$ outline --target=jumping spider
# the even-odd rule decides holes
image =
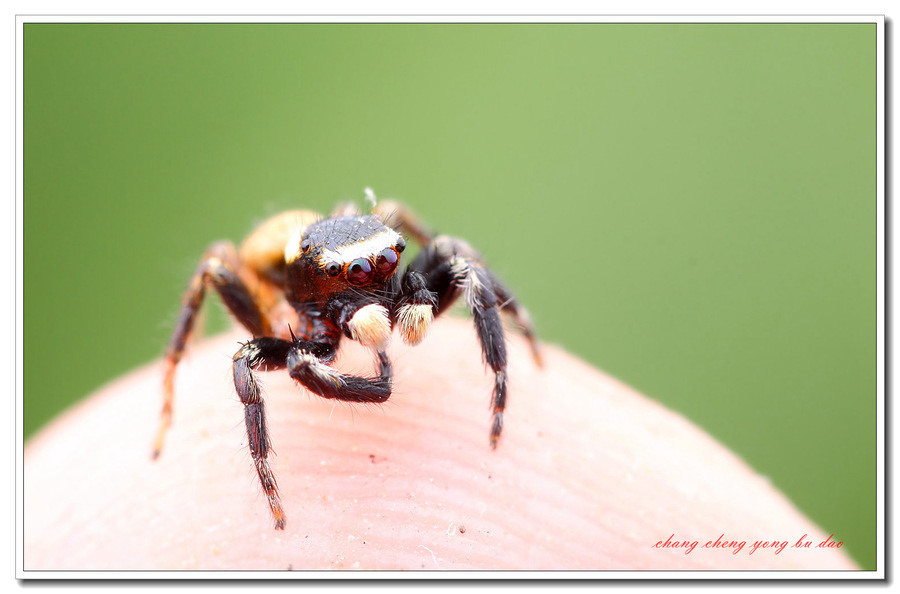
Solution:
[[[386,350],[395,325],[406,343],[414,346],[423,340],[431,322],[462,295],[473,317],[484,360],[494,375],[490,445],[495,448],[502,429],[507,393],[507,351],[499,312],[504,311],[515,319],[529,341],[536,363],[541,362],[529,317],[471,247],[461,239],[430,233],[408,209],[392,201],[373,204],[372,213],[365,216],[349,205],[341,205],[327,219],[307,210],[287,211],[264,222],[236,249],[231,242],[216,242],[205,252],[184,296],[181,312],[166,354],[161,422],[154,444],[154,458],[160,454],[172,415],[174,376],[207,289],[214,288],[230,312],[254,336],[233,355],[234,386],[244,408],[250,452],[277,529],[285,529],[285,516],[267,456],[270,448],[261,389],[255,372],[287,369],[291,377],[309,391],[323,397],[353,402],[380,403],[390,398],[392,369]],[[371,349],[377,358],[378,376],[366,377],[345,374],[332,367],[340,340],[345,336]],[[403,233],[423,247],[404,271],[398,272],[399,261],[406,244]]]

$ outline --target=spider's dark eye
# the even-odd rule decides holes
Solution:
[[[339,264],[332,262],[325,267],[325,271],[328,275],[333,277],[338,275],[341,271],[341,267]]]
[[[352,284],[357,285],[364,285],[371,281],[373,274],[373,268],[367,259],[363,258],[354,259],[348,266],[347,271],[347,281]]]
[[[396,266],[399,258],[398,254],[394,249],[386,248],[380,253],[376,259],[375,266],[380,275],[389,275]]]
[[[300,247],[301,251],[305,253],[306,252],[308,252],[311,246],[311,243],[309,239],[306,239],[301,242]]]
[[[396,249],[398,253],[403,252],[406,246],[406,243],[402,236],[401,238],[400,236],[396,245]]]

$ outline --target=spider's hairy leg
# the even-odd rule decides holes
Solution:
[[[233,373],[235,389],[244,407],[246,427],[250,452],[277,529],[284,529],[286,522],[274,475],[268,462],[268,454],[271,449],[266,423],[264,403],[261,394],[261,386],[255,375],[257,369],[266,370],[281,369],[285,367],[288,352],[293,346],[291,342],[276,338],[262,337],[247,342],[233,355]]]
[[[419,272],[426,281],[428,290],[437,295],[436,315],[445,311],[462,295],[472,316],[481,347],[483,360],[494,374],[494,386],[491,403],[492,417],[490,436],[491,447],[495,448],[501,435],[508,390],[506,341],[500,314],[501,309],[514,314],[527,333],[532,331],[524,310],[517,308],[511,294],[499,282],[494,274],[487,268],[479,254],[461,239],[445,236],[437,236],[431,243],[427,244],[410,265],[407,275]]]
[[[299,249],[299,236],[308,225],[322,217],[311,211],[297,210],[282,213],[265,221],[248,236],[237,250],[231,242],[217,242],[206,251],[184,294],[183,305],[165,357],[165,372],[163,386],[163,403],[160,425],[154,441],[153,458],[159,457],[172,419],[175,370],[184,352],[208,287],[215,288],[232,315],[255,337],[270,335],[276,322],[281,326],[277,329],[279,334],[285,334],[287,323],[297,324],[296,317],[285,307],[281,288],[284,281],[285,251]],[[295,236],[297,245],[292,245],[291,240]]]
[[[494,373],[495,379],[491,405],[492,417],[490,436],[490,446],[496,448],[503,426],[503,414],[505,410],[508,390],[506,341],[499,313],[499,304],[487,270],[479,261],[463,258],[457,258],[451,261],[451,274],[456,284],[462,289],[463,295],[473,319],[482,349],[483,359]]]
[[[287,355],[287,367],[291,377],[312,392],[322,397],[350,402],[373,403],[382,403],[390,397],[392,388],[390,361],[384,351],[378,351],[380,375],[372,378],[367,378],[343,373],[328,365],[334,357],[334,347],[324,344],[298,341]]]
[[[312,390],[311,382],[315,383],[327,377],[333,379],[324,383],[324,393],[314,390],[324,397],[366,402],[382,402],[390,396],[391,390],[392,365],[386,351],[390,341],[392,319],[388,308],[378,303],[370,303],[360,306],[360,301],[334,299],[329,307],[331,321],[322,327],[326,330],[318,334],[336,348],[342,334],[368,348],[376,355],[379,376],[368,379],[342,375],[327,367],[328,361],[318,360],[324,367],[311,360],[303,361],[303,357],[297,357],[298,368],[290,374],[297,374],[296,379]],[[336,391],[331,386],[340,386]],[[384,298],[389,299],[387,292]]]
[[[531,351],[533,359],[539,367],[543,367],[543,360],[532,321],[526,309],[517,301],[513,295],[500,281],[493,272],[488,269],[486,271],[491,281],[492,286],[498,300],[501,311],[510,315],[514,320],[522,333],[528,341]]]
[[[174,377],[176,368],[183,355],[208,288],[212,287],[217,291],[222,301],[237,320],[255,336],[261,336],[271,332],[271,324],[268,316],[240,275],[241,262],[232,243],[225,241],[215,243],[207,250],[194,274],[184,295],[182,308],[165,356],[165,372],[163,386],[163,405],[160,425],[154,442],[153,457],[160,455],[167,430],[171,423],[174,394]]]

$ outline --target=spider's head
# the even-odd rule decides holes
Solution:
[[[370,346],[383,347],[390,333],[387,304],[382,302],[387,293],[385,289],[395,275],[406,242],[401,235],[386,225],[376,215],[349,215],[329,218],[316,222],[291,239],[285,249],[285,258],[288,268],[288,288],[293,302],[327,304],[324,312],[351,337]]]
[[[305,276],[324,294],[332,294],[346,289],[364,293],[368,289],[376,290],[386,284],[395,273],[401,253],[405,247],[405,241],[401,235],[384,224],[379,217],[372,215],[351,215],[325,219],[307,227],[303,234],[292,239],[285,251],[287,265],[297,264],[304,269]]]

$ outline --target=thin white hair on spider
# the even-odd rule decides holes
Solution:
[[[374,209],[377,203],[377,199],[376,195],[374,191],[371,187],[366,187],[363,189],[366,201],[370,203],[371,207]]]

